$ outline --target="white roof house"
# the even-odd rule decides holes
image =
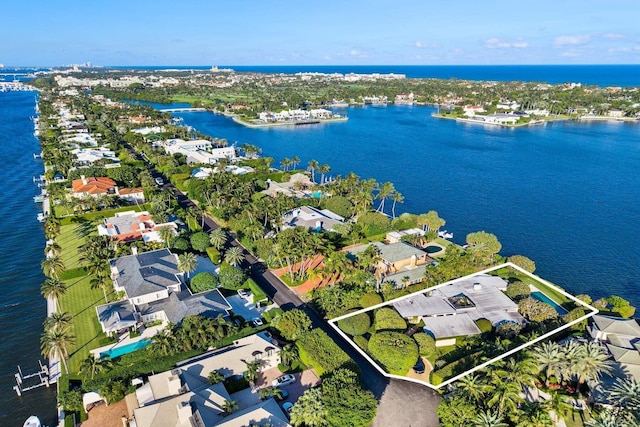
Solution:
[[[300,226],[312,229],[320,230],[320,229],[329,231],[332,230],[335,225],[344,223],[344,218],[327,209],[320,210],[310,206],[304,206],[292,209],[283,215],[283,229]]]
[[[451,341],[455,342],[455,336],[481,334],[475,322],[480,319],[487,319],[495,326],[505,322],[514,322],[524,326],[525,320],[518,312],[518,305],[501,291],[507,287],[507,283],[501,277],[482,274],[474,276],[470,279],[454,283],[443,287],[394,302],[393,306],[403,318],[421,317],[425,325],[424,330],[435,338],[437,346],[451,345]]]
[[[108,149],[105,147],[100,147],[98,148],[78,148],[71,150],[71,154],[74,154],[76,157],[76,163],[81,164],[91,165],[96,162],[102,160],[107,160],[110,162],[116,162],[116,163],[120,161],[113,150]]]
[[[213,164],[222,158],[235,159],[235,147],[222,147],[214,148],[211,141],[199,139],[187,141],[180,139],[169,139],[162,144],[168,154],[172,155],[178,153],[185,155],[189,164]]]
[[[238,411],[226,416],[223,409],[226,401],[234,400],[227,391],[223,383],[210,385],[207,378],[210,372],[217,370],[223,373],[225,377],[242,376],[247,370],[247,363],[259,359],[264,362],[262,369],[274,368],[280,362],[279,353],[280,348],[271,342],[270,336],[263,332],[240,339],[231,345],[177,364],[176,369],[150,376],[148,382],[136,390],[137,401],[140,407],[133,410],[134,417],[130,422],[130,426],[143,427],[170,427],[215,426],[236,427],[268,424],[275,427],[284,427],[289,426],[288,420],[276,402],[272,399],[244,406],[240,399]]]

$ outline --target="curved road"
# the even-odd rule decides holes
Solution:
[[[251,277],[275,303],[285,310],[296,308],[305,311],[311,320],[314,328],[321,328],[357,363],[362,372],[362,380],[365,387],[373,392],[379,402],[377,414],[372,425],[376,427],[399,426],[423,427],[439,426],[436,411],[441,395],[427,387],[406,381],[385,378],[376,370],[326,322],[270,271],[265,264],[248,251],[235,238],[226,244],[242,248],[244,259],[240,266],[249,272]],[[197,221],[204,221],[203,231],[207,232],[219,228],[218,224],[201,210],[197,205],[159,173],[145,157],[138,155],[139,159],[144,161],[154,177],[162,177],[166,184],[162,187],[163,191],[171,191],[182,208],[194,208],[200,216]],[[125,144],[132,152],[136,152],[131,146]]]

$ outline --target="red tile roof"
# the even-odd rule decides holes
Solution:
[[[76,193],[101,194],[105,194],[109,192],[109,190],[113,189],[116,185],[115,181],[107,177],[89,177],[84,180],[82,179],[73,180],[72,185],[73,191]]]

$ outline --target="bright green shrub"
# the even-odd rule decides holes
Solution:
[[[529,296],[531,292],[529,285],[524,283],[525,282],[517,281],[508,285],[507,289],[505,290],[505,294],[513,300],[517,300],[521,298]]]
[[[217,265],[219,265],[221,261],[221,255],[219,251],[213,247],[208,247],[206,250],[207,253],[211,262]]]
[[[368,347],[369,353],[373,358],[377,360],[386,371],[392,374],[405,375],[415,364],[418,359],[418,344],[410,337],[400,332],[385,331],[374,334],[369,340]]]
[[[435,339],[428,334],[423,332],[420,332],[413,335],[414,340],[418,343],[419,353],[422,356],[429,357],[435,353],[436,350]]]
[[[382,303],[382,298],[380,295],[373,293],[366,293],[361,296],[360,300],[360,304],[361,304],[363,308],[366,308]]]
[[[377,310],[375,314],[375,328],[377,331],[384,330],[403,330],[407,328],[405,320],[400,316],[398,312],[391,308],[384,307]]]
[[[492,324],[489,320],[482,318],[475,321],[476,324],[482,333],[489,332],[492,330]]]
[[[320,329],[314,329],[304,334],[296,341],[296,345],[299,349],[301,358],[306,365],[310,365],[314,367],[319,375],[325,372],[330,372],[346,365],[350,365],[351,359],[325,332]]]
[[[356,344],[362,350],[366,352],[368,349],[368,341],[364,336],[360,335],[359,336],[355,336],[353,339]]]
[[[634,315],[635,311],[635,307],[628,305],[629,306],[620,307],[616,309],[612,310],[618,313],[621,317],[626,318],[632,318]]]
[[[218,286],[218,280],[214,273],[208,272],[197,273],[191,280],[190,283],[191,288],[194,293],[202,292],[214,289]]]
[[[338,321],[338,327],[344,332],[349,335],[354,336],[362,335],[366,333],[371,325],[371,321],[369,315],[365,312]]]

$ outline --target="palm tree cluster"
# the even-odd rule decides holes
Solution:
[[[588,427],[608,427],[612,426],[619,427],[637,427],[640,423],[640,381],[632,377],[628,377],[621,379],[617,379],[614,385],[608,392],[608,400],[610,403],[610,407],[602,410],[590,420],[584,424]]]
[[[107,236],[98,236],[87,240],[81,247],[83,255],[80,259],[92,277],[90,283],[92,289],[102,289],[106,304],[108,301],[107,290],[112,284],[110,276],[110,271],[107,264],[108,260],[116,256],[116,242]]]
[[[494,426],[542,427],[555,425],[548,412],[553,410],[557,416],[561,417],[567,413],[571,407],[564,397],[555,391],[551,391],[552,398],[547,401],[535,402],[525,402],[523,391],[527,388],[534,389],[543,380],[548,384],[552,381],[580,387],[588,378],[597,378],[604,373],[611,373],[611,362],[607,359],[607,355],[596,343],[590,342],[582,344],[575,341],[570,341],[563,345],[553,342],[547,342],[535,347],[529,352],[522,353],[516,357],[502,360],[477,373],[470,374],[455,383],[455,392],[443,401],[438,410],[442,426],[461,426],[470,424],[483,427]]]
[[[234,323],[227,320],[220,315],[217,319],[206,318],[201,316],[189,316],[183,319],[180,325],[175,325],[168,327],[153,338],[153,342],[150,346],[151,352],[163,355],[174,354],[178,352],[194,350],[194,349],[205,350],[209,347],[214,345],[219,341],[238,332],[238,328]]]

